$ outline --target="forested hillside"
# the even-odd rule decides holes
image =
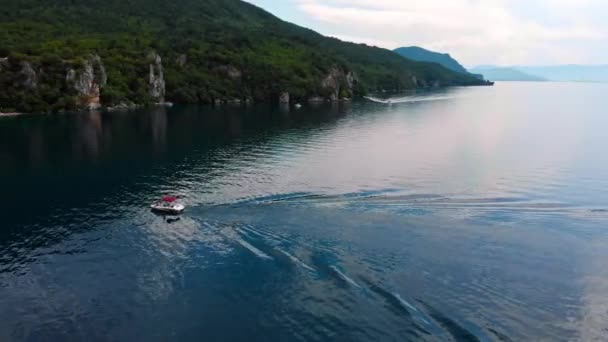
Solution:
[[[205,103],[225,101],[261,101],[276,100],[282,93],[289,93],[292,100],[304,100],[314,97],[330,98],[353,97],[375,89],[409,89],[417,87],[484,84],[475,78],[448,70],[433,64],[410,61],[384,49],[339,41],[283,21],[253,5],[237,0],[4,0],[0,8],[0,111],[41,111],[106,106],[122,103],[149,103],[167,101],[182,103]]]

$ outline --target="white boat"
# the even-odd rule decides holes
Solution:
[[[170,214],[180,214],[185,210],[185,206],[181,204],[175,203],[162,202],[158,202],[151,205],[151,209],[157,212],[160,212]]]
[[[162,201],[157,202],[151,205],[151,209],[156,212],[162,213],[173,214],[181,214],[185,210],[185,206],[183,204],[177,203],[177,197],[164,197]]]

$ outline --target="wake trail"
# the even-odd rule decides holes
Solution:
[[[353,286],[360,289],[362,288],[360,285],[341,271],[335,266],[330,266],[329,268],[338,276],[344,281]]]
[[[288,257],[293,263],[297,264],[311,272],[315,272],[315,269],[305,263],[301,260],[295,256],[279,248],[276,250]]]
[[[455,96],[442,96],[438,95],[436,96],[428,96],[408,97],[394,98],[386,99],[382,99],[374,97],[367,96],[363,98],[376,103],[387,104],[413,103],[420,102],[437,101],[453,99]]]
[[[273,258],[242,238],[243,233],[239,233],[238,229],[227,225],[225,228],[217,227],[205,222],[204,225],[211,229],[217,230],[218,234],[229,240],[234,242],[247,250],[256,256],[262,259],[269,260],[273,260]]]

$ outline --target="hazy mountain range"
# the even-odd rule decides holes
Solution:
[[[484,66],[482,67],[478,67],[471,69],[471,72],[483,75],[485,79],[496,81],[531,81],[529,82],[547,81],[547,79],[545,78],[533,75],[514,68],[508,67]]]
[[[450,70],[466,74],[482,75],[486,79],[492,81],[532,81],[536,82],[545,81],[588,82],[608,82],[608,65],[567,65],[545,66],[505,66],[486,65],[478,66],[468,70],[460,63],[449,54],[436,52],[419,47],[413,46],[398,48],[393,51],[404,57],[415,61],[437,63]]]
[[[555,66],[518,66],[508,67],[486,66],[478,66],[470,70],[475,73],[483,74],[485,78],[494,81],[552,81],[575,82],[608,82],[608,65],[557,65]]]

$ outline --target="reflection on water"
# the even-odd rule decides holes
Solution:
[[[461,88],[392,98],[391,104],[372,101],[315,105],[302,108],[253,106],[216,108],[193,106],[147,109],[130,113],[85,113],[0,119],[0,185],[3,190],[0,236],[0,340],[252,340],[465,340],[600,340],[605,334],[606,311],[605,226],[608,221],[608,162],[603,153],[606,145],[605,86],[594,84],[510,84],[479,88]],[[147,205],[160,196],[169,193],[182,196],[189,209],[179,220],[150,214]]]

